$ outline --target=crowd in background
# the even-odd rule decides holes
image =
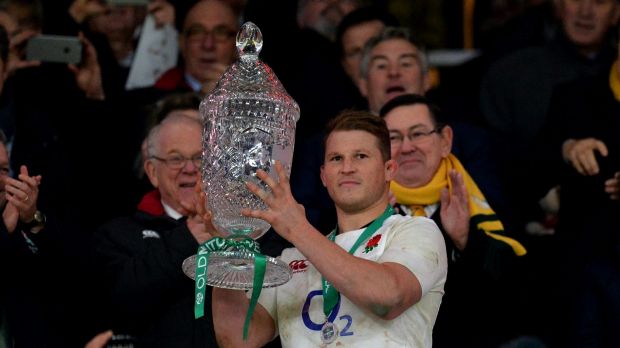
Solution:
[[[108,329],[138,337],[143,346],[203,346],[214,343],[210,318],[194,321],[191,309],[193,286],[178,264],[204,241],[204,235],[190,224],[186,240],[173,240],[183,247],[155,251],[135,246],[143,240],[167,239],[146,234],[150,221],[135,241],[114,234],[115,218],[141,212],[163,214],[167,206],[154,208],[152,192],[167,193],[158,165],[179,169],[186,178],[171,193],[194,187],[200,164],[194,150],[200,140],[186,141],[190,157],[161,157],[157,151],[165,129],[176,122],[193,131],[197,125],[177,118],[199,119],[198,106],[237,57],[235,38],[242,23],[252,20],[261,30],[265,42],[259,57],[271,67],[286,90],[300,106],[291,181],[293,195],[305,207],[308,220],[326,236],[336,224],[334,207],[319,179],[324,125],[343,110],[367,110],[379,115],[388,101],[403,94],[422,95],[441,110],[442,120],[451,127],[451,149],[485,196],[506,234],[526,249],[510,267],[494,269],[492,286],[470,273],[453,268],[464,286],[445,289],[461,293],[461,301],[470,303],[439,315],[437,347],[612,347],[620,344],[616,329],[620,323],[620,58],[620,0],[413,1],[409,0],[153,0],[147,5],[111,5],[102,0],[0,0],[0,66],[3,78],[0,90],[0,168],[3,220],[0,237],[0,347],[82,347],[95,335]],[[80,64],[67,64],[26,60],[26,42],[40,33],[78,37],[82,47]],[[156,48],[138,51],[148,18],[159,31],[167,30],[177,57],[164,63]],[[155,67],[149,84],[128,88],[128,78],[147,59]],[[270,232],[260,241],[265,253],[276,257],[289,243]],[[172,208],[188,221],[196,214],[182,205]],[[463,321],[460,329],[441,324],[448,315]],[[382,46],[395,37],[407,40],[409,46]],[[452,50],[449,63],[437,58],[444,48]],[[415,54],[398,56],[399,49],[413,49]],[[458,341],[466,331],[474,339]],[[133,252],[143,258],[139,262],[128,256]]]

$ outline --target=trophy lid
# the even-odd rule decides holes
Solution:
[[[229,67],[220,79],[215,88],[203,101],[201,107],[201,113],[203,117],[223,116],[226,112],[222,112],[221,108],[224,101],[232,102],[237,101],[268,101],[276,104],[280,108],[284,108],[285,113],[293,116],[293,123],[299,119],[299,106],[286,91],[270,67],[263,63],[258,57],[263,45],[263,36],[258,26],[251,22],[245,22],[236,36],[236,46],[239,59]]]

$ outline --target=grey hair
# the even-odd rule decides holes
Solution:
[[[423,74],[427,74],[429,68],[428,65],[428,61],[424,47],[415,41],[412,36],[409,29],[404,27],[386,27],[380,34],[368,40],[364,47],[360,64],[360,72],[363,79],[367,80],[370,60],[370,53],[376,46],[385,41],[392,39],[402,39],[407,41],[418,49],[418,62],[421,68]]]
[[[146,140],[147,148],[147,152],[148,158],[152,158],[153,156],[157,156],[160,149],[160,138],[161,130],[166,126],[172,124],[177,124],[182,123],[195,125],[202,128],[202,123],[198,120],[192,117],[182,114],[176,113],[172,113],[151,129],[148,134]]]

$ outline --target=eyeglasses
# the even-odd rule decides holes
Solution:
[[[189,158],[184,157],[179,155],[175,155],[167,158],[163,158],[156,156],[150,156],[150,158],[163,162],[167,166],[171,169],[179,169],[184,168],[188,160],[192,162],[195,167],[200,168],[202,159],[201,155],[196,155]]]
[[[438,127],[427,132],[417,130],[409,132],[406,137],[411,143],[418,144],[426,139],[434,133],[439,133],[442,127]],[[390,143],[392,147],[397,147],[401,146],[405,137],[402,133],[394,131],[390,132]]]
[[[203,26],[198,24],[191,25],[184,30],[184,36],[191,42],[202,42],[207,36],[212,35],[214,41],[219,42],[226,42],[235,36],[236,32],[225,26],[217,26],[212,30],[208,30]]]

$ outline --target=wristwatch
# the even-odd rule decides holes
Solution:
[[[28,223],[24,224],[24,230],[34,233],[38,233],[44,226],[46,221],[46,217],[41,211],[37,210],[34,215],[33,220]]]

